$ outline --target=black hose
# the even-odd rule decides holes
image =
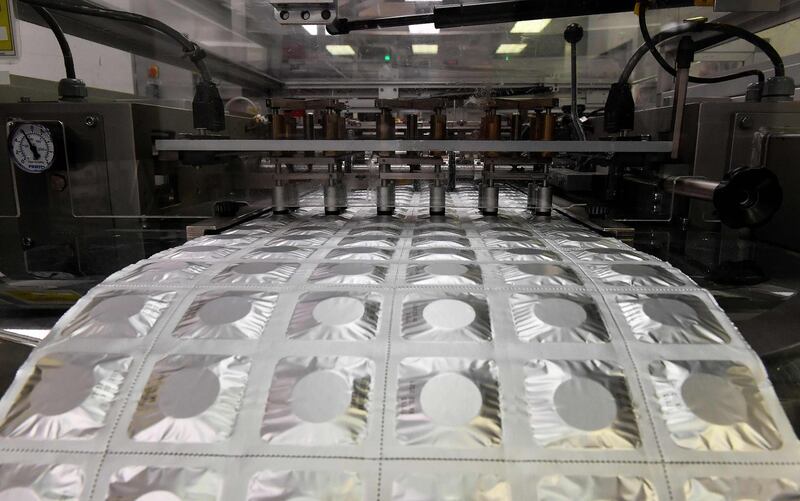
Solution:
[[[653,43],[657,46],[673,38],[689,33],[694,33],[708,31],[716,31],[707,27],[717,27],[716,23],[685,23],[677,27],[659,33],[652,38]],[[765,80],[765,75],[761,70],[753,69],[726,75],[722,75],[717,77],[690,77],[690,82],[697,83],[718,83],[752,76],[756,76],[762,84]],[[641,60],[649,51],[649,45],[646,43],[641,45],[628,61],[619,79],[619,83],[627,83],[636,67]],[[731,35],[724,35],[720,37],[715,37],[715,40],[722,42],[734,37]],[[670,74],[674,74],[674,70],[670,67]]]
[[[774,67],[775,76],[785,76],[785,66],[780,55],[769,42],[746,30],[735,26],[716,23],[697,23],[698,31],[714,31],[743,39],[763,51],[771,61]],[[657,45],[651,37],[646,22],[647,0],[639,2],[639,25],[646,47],[663,69],[673,76],[676,74],[675,70],[663,57],[658,51]],[[754,75],[759,75],[753,70],[720,77],[690,77],[690,82],[699,83],[716,83]],[[763,82],[763,72],[759,76],[759,80]]]
[[[53,33],[60,47],[63,56],[66,75],[67,79],[77,79],[72,51],[63,31],[57,21],[47,9],[37,5],[32,6],[49,27]]]
[[[199,46],[181,33],[162,22],[149,17],[133,13],[86,5],[77,5],[68,1],[60,0],[20,0],[29,4],[50,9],[97,17],[101,17],[121,21],[139,24],[170,37],[181,45],[197,68],[202,80],[208,82],[212,81],[211,75],[204,61],[205,53]]]

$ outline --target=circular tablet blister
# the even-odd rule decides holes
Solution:
[[[747,421],[747,401],[741,389],[723,377],[704,373],[690,374],[681,387],[681,394],[685,403],[694,415],[710,423],[720,425],[730,425]]]
[[[346,263],[342,264],[336,265],[330,268],[331,272],[338,275],[348,276],[363,275],[369,274],[373,268],[371,265],[354,263]]]
[[[290,253],[299,250],[299,248],[294,246],[270,246],[259,249],[260,252],[269,253]]]
[[[41,499],[36,492],[29,488],[25,487],[14,487],[0,491],[0,501],[41,501]]]
[[[253,275],[266,274],[276,270],[279,266],[279,264],[258,262],[250,262],[236,265],[230,270],[236,273],[243,275]]]
[[[95,379],[91,368],[76,365],[66,364],[60,367],[42,370],[41,379],[34,387],[30,395],[31,408],[41,414],[51,416],[60,415],[78,407],[91,395],[95,383]]]
[[[346,379],[336,371],[328,370],[312,372],[299,380],[292,390],[290,405],[293,413],[303,421],[314,423],[326,422],[344,414],[350,406],[352,397],[350,385]]]
[[[617,415],[617,406],[613,396],[606,387],[588,378],[575,377],[560,384],[554,393],[553,400],[556,411],[563,421],[568,425],[584,431],[596,431],[606,428],[612,424]]]
[[[364,315],[365,309],[363,302],[357,299],[349,297],[332,297],[319,302],[314,308],[312,314],[315,320],[322,324],[332,326],[340,326],[349,324],[359,319]]]
[[[645,315],[651,319],[664,325],[681,326],[683,321],[689,319],[693,319],[697,317],[697,313],[689,304],[675,299],[655,297],[646,299],[643,303],[642,308]]]
[[[249,314],[251,310],[251,303],[247,298],[235,296],[217,298],[209,301],[199,308],[197,315],[202,321],[209,325],[221,325],[235,322],[243,318]]]
[[[476,313],[473,307],[467,303],[459,300],[447,299],[442,300],[435,300],[424,307],[423,312],[423,319],[430,325],[435,328],[450,330],[460,329],[469,326],[476,318]]]
[[[151,491],[136,498],[135,501],[182,501],[180,497],[169,491],[163,490],[154,490],[156,491]]]
[[[545,298],[535,303],[534,308],[534,313],[537,318],[546,324],[556,327],[567,328],[574,328],[583,324],[587,319],[587,312],[583,305],[566,299],[558,298]]]
[[[145,297],[138,295],[132,295],[128,294],[104,299],[91,309],[90,316],[97,321],[103,323],[120,323],[128,321],[131,317],[139,313],[145,307],[146,301]]]
[[[158,391],[158,408],[167,416],[180,419],[197,416],[213,405],[217,398],[221,387],[217,375],[205,368],[187,368],[175,372],[166,377]]]
[[[428,274],[438,276],[461,276],[467,273],[468,269],[466,266],[454,263],[438,263],[426,266],[425,270]]]
[[[425,415],[438,424],[446,426],[463,426],[480,414],[483,401],[480,391],[473,381],[460,374],[454,373],[445,373],[432,377],[423,387],[420,394],[420,405]]]

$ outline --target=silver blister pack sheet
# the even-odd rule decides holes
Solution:
[[[501,187],[501,215],[487,218],[474,208],[480,194],[472,185],[447,193],[448,216],[429,216],[426,191],[397,186],[398,211],[392,216],[376,216],[374,207],[355,207],[338,216],[324,216],[321,208],[304,208],[285,215],[268,215],[165,251],[113,274],[69,310],[21,369],[0,405],[0,501],[458,501],[623,500],[650,501],[736,501],[800,499],[800,445],[759,360],[712,297],[682,272],[618,240],[601,236],[559,215],[538,220],[525,211],[526,195]],[[372,191],[351,192],[355,205],[375,203]],[[320,192],[310,192],[303,200],[322,202]]]

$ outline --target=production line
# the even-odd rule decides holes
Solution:
[[[7,124],[8,154],[0,157],[0,355],[9,343],[32,347],[0,398],[0,500],[229,501],[800,500],[800,366],[798,308],[797,160],[800,149],[800,111],[794,78],[798,64],[745,26],[780,25],[800,17],[800,3],[730,1],[516,1],[414,6],[414,14],[344,17],[349,2],[271,2],[265,7],[274,30],[324,26],[331,57],[366,33],[430,24],[442,33],[466,28],[468,37],[499,23],[565,21],[556,36],[568,84],[534,80],[477,90],[439,81],[436,88],[400,79],[369,86],[289,81],[279,84],[245,63],[221,58],[162,20],[81,1],[21,0],[15,6],[20,20],[46,25],[59,41],[68,75],[57,84],[58,101],[0,102],[0,118]],[[193,70],[189,107],[134,99],[98,100],[69,66],[73,56],[63,32]],[[636,36],[618,63],[622,70],[602,84],[603,104],[592,111],[586,87],[593,19],[632,22]],[[760,63],[736,67],[733,73],[693,76],[703,53],[735,39],[760,54]],[[647,61],[658,78],[660,103],[652,108],[638,106],[649,79],[633,81]],[[648,18],[674,11],[689,16],[652,33]],[[43,340],[25,333],[46,324]],[[224,82],[249,89],[234,96]],[[178,41],[183,58],[164,49]],[[366,59],[367,46],[352,55]]]

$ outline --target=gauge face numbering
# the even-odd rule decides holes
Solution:
[[[14,163],[18,168],[31,173],[41,173],[52,167],[55,159],[56,148],[52,133],[45,125],[33,123],[23,123],[18,125],[13,129],[9,142],[10,155]]]

